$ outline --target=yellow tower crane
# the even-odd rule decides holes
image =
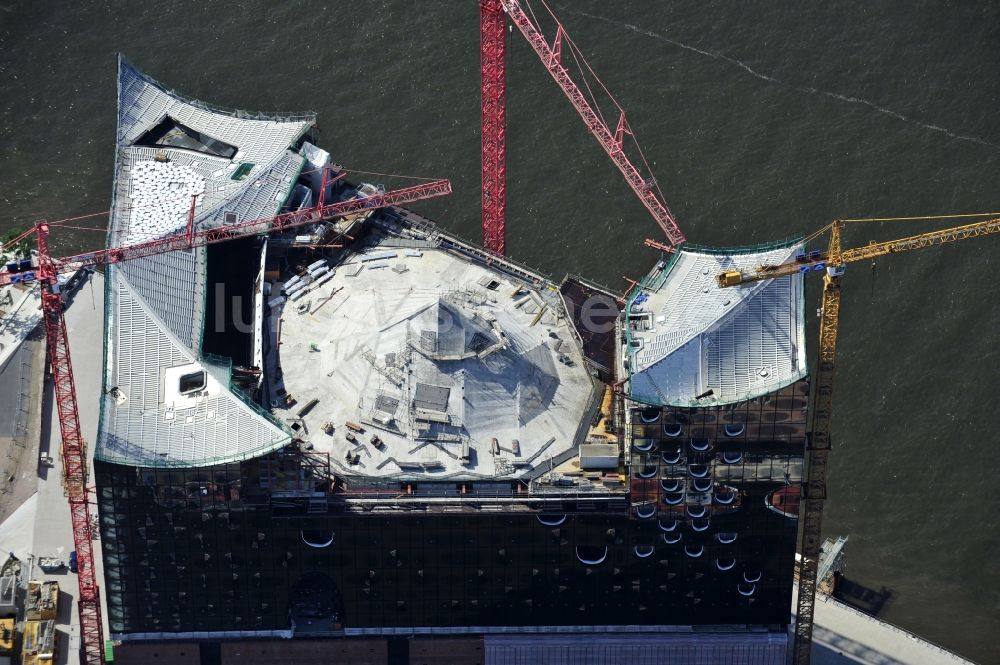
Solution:
[[[940,245],[964,239],[1000,233],[1000,218],[993,218],[965,225],[884,242],[871,242],[865,246],[848,249],[841,248],[841,233],[847,223],[941,219],[993,216],[997,213],[928,217],[850,219],[834,221],[805,240],[810,241],[828,231],[830,235],[827,252],[817,251],[798,255],[795,260],[776,265],[761,265],[749,272],[727,271],[717,276],[721,287],[730,287],[761,280],[814,271],[823,273],[823,287],[818,360],[813,379],[814,393],[807,444],[805,477],[802,491],[799,586],[793,661],[796,665],[806,665],[810,662],[817,575],[820,551],[823,503],[826,497],[826,481],[828,457],[831,447],[832,406],[837,337],[841,295],[840,284],[847,264],[890,254]]]

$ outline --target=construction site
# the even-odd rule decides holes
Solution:
[[[820,556],[841,280],[848,263],[1000,232],[997,218],[849,250],[841,247],[842,220],[814,234],[753,247],[711,248],[688,243],[643,160],[636,160],[626,114],[607,124],[561,57],[573,47],[561,25],[547,38],[516,0],[481,0],[483,244],[458,238],[406,206],[451,192],[449,181],[430,179],[398,189],[355,175],[320,145],[313,114],[262,114],[218,108],[178,93],[119,57],[114,191],[105,249],[56,259],[47,248],[58,223],[32,227],[37,250],[0,273],[0,285],[38,285],[60,436],[62,480],[69,501],[78,578],[79,663],[180,663],[278,662],[326,656],[313,662],[440,663],[582,662],[567,645],[607,653],[600,663],[810,663],[817,587],[833,574]],[[557,282],[505,256],[504,57],[508,22],[522,34],[662,231],[658,260],[622,293],[571,275]],[[64,278],[103,271],[99,400],[76,389],[64,316]],[[23,663],[52,663],[58,588],[31,581],[20,635]],[[822,285],[818,357],[806,350],[806,284]],[[95,433],[82,431],[80,410],[93,412]]]

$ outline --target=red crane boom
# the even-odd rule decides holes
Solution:
[[[612,131],[574,81],[569,71],[562,63],[562,48],[564,39],[572,45],[564,28],[556,18],[557,30],[552,46],[547,42],[536,22],[526,14],[518,0],[480,0],[482,118],[483,230],[484,246],[502,254],[505,250],[505,121],[504,64],[505,50],[501,7],[526,39],[612,161],[663,231],[672,247],[686,241],[672,213],[657,193],[655,182],[643,176],[627,156],[623,147],[625,134],[633,135],[621,109],[616,130]]]
[[[317,206],[276,216],[251,220],[230,225],[200,230],[195,230],[190,223],[187,231],[123,247],[110,248],[56,259],[49,257],[57,272],[64,273],[90,266],[100,266],[198,246],[213,244],[243,237],[281,231],[299,226],[321,222],[332,218],[384,207],[409,203],[416,201],[450,194],[452,190],[449,180],[435,180],[426,183],[331,204]],[[0,286],[9,284],[15,276],[9,273],[0,273]]]
[[[78,557],[79,610],[82,644],[82,661],[87,665],[97,665],[104,662],[104,645],[100,593],[95,570],[87,479],[88,475],[86,450],[81,428],[67,332],[58,282],[58,274],[88,266],[106,265],[178,250],[218,243],[239,238],[292,228],[354,213],[450,194],[451,186],[449,180],[436,180],[427,183],[327,205],[320,203],[312,208],[211,229],[195,230],[193,223],[193,202],[186,230],[181,233],[133,245],[55,259],[49,255],[48,243],[49,225],[41,222],[35,225],[39,264],[36,274],[41,286],[43,318],[60,427],[65,490],[69,501],[75,549]],[[18,274],[0,273],[0,285],[9,284]]]

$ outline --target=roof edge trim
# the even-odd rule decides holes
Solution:
[[[123,69],[129,69],[148,83],[181,102],[208,111],[242,119],[273,121],[296,122],[310,121],[315,122],[317,113],[313,111],[275,112],[256,112],[214,105],[182,94],[153,78],[132,64],[120,51],[117,55],[118,61],[119,83]]]
[[[730,247],[723,247],[700,245],[692,243],[684,243],[676,248],[675,255],[680,252],[688,252],[715,255],[732,255],[751,254],[792,247],[803,242],[804,236],[791,236],[783,239],[761,243],[754,245],[745,245]]]

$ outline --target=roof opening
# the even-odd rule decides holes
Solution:
[[[229,178],[235,181],[240,181],[246,178],[246,177],[252,170],[255,164],[250,162],[241,162]]]
[[[254,365],[254,342],[259,336],[254,310],[257,273],[260,265],[261,247],[259,238],[245,238],[207,247],[207,289],[202,334],[202,352],[230,358],[235,366],[249,367]]]
[[[230,159],[237,153],[238,148],[182,124],[169,116],[165,116],[159,123],[145,132],[135,141],[133,145],[153,147],[172,147]]]
[[[179,392],[182,394],[187,394],[199,391],[204,389],[206,385],[206,372],[202,370],[181,375],[179,379]]]

